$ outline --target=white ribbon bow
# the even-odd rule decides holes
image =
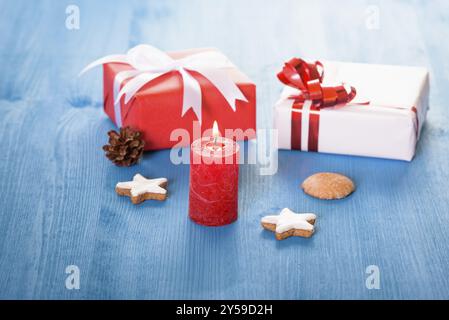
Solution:
[[[97,66],[108,63],[127,63],[135,69],[119,72],[114,79],[114,103],[116,123],[119,128],[122,123],[120,105],[120,99],[124,96],[126,105],[144,85],[156,78],[174,70],[178,71],[182,77],[183,85],[182,117],[191,108],[196,115],[200,124],[202,120],[201,114],[202,100],[201,87],[197,80],[191,75],[189,71],[194,71],[198,72],[208,79],[221,93],[229,104],[233,111],[236,111],[236,100],[241,100],[247,102],[247,100],[235,83],[231,80],[224,69],[233,66],[225,56],[216,51],[209,51],[193,54],[185,58],[175,60],[164,52],[156,48],[149,45],[139,45],[132,48],[124,55],[108,55],[93,62],[87,66],[81,71],[80,75]],[[128,82],[119,90],[123,81],[130,78],[133,78]]]

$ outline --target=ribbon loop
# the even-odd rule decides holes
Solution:
[[[324,75],[324,69],[323,65],[320,61],[316,61],[313,63],[309,63],[302,59],[298,58],[293,58],[284,64],[282,71],[278,73],[277,78],[283,83],[299,90],[300,94],[290,97],[301,103],[307,100],[312,100],[314,107],[319,109],[348,103],[354,99],[356,95],[356,91],[354,87],[350,87],[348,92],[344,84],[339,85],[339,86],[327,87],[322,86]]]
[[[115,86],[119,88],[124,80],[131,78],[128,83],[121,88],[118,93],[114,95],[115,119],[118,126],[122,124],[120,105],[121,98],[125,95],[125,105],[129,102],[139,90],[154,79],[169,72],[176,71],[181,75],[183,87],[182,117],[191,107],[197,118],[201,124],[202,93],[200,84],[192,75],[189,71],[195,71],[201,74],[211,82],[223,96],[233,111],[236,111],[236,100],[248,102],[246,98],[239,88],[230,78],[224,69],[233,66],[225,56],[218,52],[214,51],[210,51],[193,54],[185,58],[179,59],[174,59],[164,52],[156,48],[149,45],[139,45],[129,49],[126,55],[110,55],[99,59],[93,62],[83,69],[80,75],[89,70],[97,66],[109,63],[125,63],[130,65],[134,70],[130,70],[119,72],[114,78]]]
[[[129,64],[136,70],[144,70],[150,68],[167,67],[175,61],[164,52],[154,47],[145,44],[141,44],[134,47],[127,51],[127,55]]]

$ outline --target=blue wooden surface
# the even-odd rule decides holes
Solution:
[[[0,299],[149,298],[322,299],[449,298],[449,195],[448,94],[449,59],[449,3],[442,1],[268,1],[262,5],[261,1],[12,1],[0,0]],[[130,168],[117,168],[107,161],[101,149],[112,124],[103,113],[101,71],[97,70],[79,79],[76,74],[89,62],[103,55],[122,52],[139,43],[149,43],[166,50],[210,46],[218,47],[255,81],[258,87],[258,128],[270,128],[273,105],[282,87],[274,76],[284,60],[294,55],[349,61],[427,66],[431,73],[431,107],[414,162],[410,163],[377,159],[283,151],[279,155],[279,172],[272,176],[259,176],[257,166],[242,166],[240,173],[240,218],[235,224],[220,228],[203,228],[187,219],[189,166],[171,164],[168,151],[146,153],[141,164]],[[283,207],[318,213],[318,231],[312,239],[293,238],[279,242],[259,225],[260,218]],[[353,178],[359,189],[347,200],[325,202],[306,197],[299,188],[301,181],[311,173],[327,170],[341,172]],[[164,202],[149,202],[136,207],[114,193],[115,182],[126,180],[137,172],[150,176],[166,176],[169,180],[170,198]],[[64,268],[72,263],[80,268],[81,290],[66,290]],[[67,30],[65,8],[70,4],[79,5],[81,17],[80,30]],[[365,285],[367,265],[380,266],[380,290],[368,290]],[[374,30],[365,24],[373,10],[379,12],[379,25]]]

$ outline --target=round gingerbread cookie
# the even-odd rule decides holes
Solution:
[[[309,177],[303,182],[301,186],[305,193],[316,198],[329,200],[346,198],[349,195],[355,190],[355,186],[351,179],[343,175],[337,173],[323,172],[321,173],[317,173]]]

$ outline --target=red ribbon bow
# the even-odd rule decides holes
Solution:
[[[324,108],[349,103],[356,95],[356,90],[354,87],[350,87],[350,91],[348,93],[343,83],[342,85],[331,87],[323,87],[322,83],[324,75],[324,69],[322,63],[318,61],[310,63],[298,58],[293,58],[287,62],[286,62],[282,70],[277,75],[280,81],[287,85],[300,90],[300,94],[290,97],[295,99],[300,103],[306,100],[312,100],[313,104],[318,108]]]

